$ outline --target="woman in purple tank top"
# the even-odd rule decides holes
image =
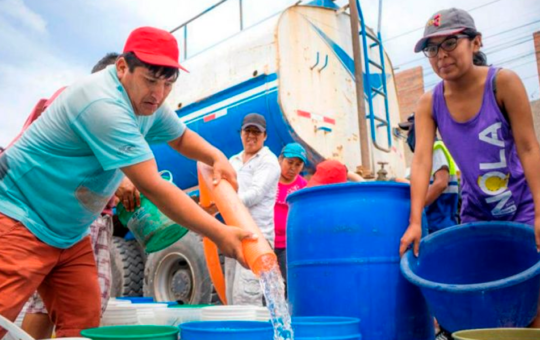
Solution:
[[[411,174],[411,204],[410,225],[401,240],[400,255],[414,242],[414,253],[418,256],[421,233],[421,217],[427,192],[432,164],[432,152],[436,129],[462,172],[462,222],[481,221],[516,221],[534,226],[537,246],[540,251],[540,148],[534,132],[531,108],[523,83],[515,73],[509,70],[500,70],[486,66],[486,56],[480,51],[482,36],[476,29],[473,18],[463,10],[452,8],[435,13],[426,24],[423,38],[415,45],[415,52],[422,51],[428,58],[433,70],[442,80],[432,92],[425,93],[419,100],[416,115],[417,136]]]
[[[514,72],[486,66],[486,59],[480,48],[482,44],[481,35],[476,29],[472,17],[465,11],[454,8],[437,12],[427,23],[423,37],[414,48],[416,52],[424,51],[435,73],[443,79],[432,92],[425,93],[419,100],[416,115],[417,130],[424,133],[417,134],[415,154],[412,165],[411,188],[411,208],[410,225],[403,237],[400,252],[404,252],[413,241],[416,254],[421,234],[420,221],[430,175],[433,142],[437,128],[445,144],[454,158],[462,173],[462,207],[461,216],[463,222],[496,220],[513,221],[534,225],[537,244],[540,250],[540,149],[534,133],[531,109],[523,83]]]

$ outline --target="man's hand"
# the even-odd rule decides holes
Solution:
[[[220,234],[216,237],[212,237],[212,239],[216,244],[222,254],[228,257],[236,259],[243,267],[250,269],[244,256],[243,252],[242,241],[245,240],[258,241],[258,235],[240,228],[238,227],[225,226],[222,228],[220,228]]]
[[[226,179],[237,190],[238,185],[237,184],[236,173],[223,153],[211,145],[209,143],[196,133],[188,129],[186,129],[182,136],[173,141],[169,142],[170,146],[184,156],[197,161],[200,161],[214,168],[213,181],[214,185],[217,185],[221,179]]]
[[[215,160],[213,164],[213,184],[216,185],[223,179],[227,180],[231,184],[235,190],[238,190],[238,185],[237,181],[236,172],[228,160],[223,156],[221,156]]]
[[[125,176],[119,187],[115,193],[115,195],[124,206],[127,211],[133,211],[140,206],[140,194],[132,182]]]
[[[399,252],[401,257],[405,253],[411,244],[414,244],[414,255],[417,256],[419,255],[419,246],[422,235],[422,230],[420,224],[412,223],[414,224],[410,224],[408,228],[404,234],[401,239]]]

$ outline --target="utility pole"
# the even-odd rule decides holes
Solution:
[[[362,61],[362,57],[360,48],[359,31],[359,20],[358,9],[356,4],[356,0],[349,0],[350,17],[351,27],[351,34],[353,50],[354,68],[356,93],[358,124],[359,124],[360,140],[361,164],[357,169],[361,176],[365,178],[371,178],[373,177],[371,169],[368,139],[368,133],[366,119],[366,113],[364,95]]]

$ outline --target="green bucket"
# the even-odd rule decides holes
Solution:
[[[119,339],[146,340],[150,339],[155,340],[177,340],[178,338],[179,329],[171,326],[137,325],[131,326],[111,326],[87,329],[80,332],[82,336],[95,340],[115,340]]]
[[[522,328],[495,328],[493,329],[488,329],[466,330],[456,332],[452,334],[453,338],[456,340],[536,340],[540,339],[540,329]]]
[[[160,211],[154,204],[141,193],[140,207],[132,212],[127,211],[121,202],[118,204],[116,210],[119,219],[123,225],[128,227],[138,241],[144,248],[147,253],[151,253],[159,251],[171,245],[183,237],[189,230],[177,224]],[[172,183],[173,178],[169,170],[160,172],[162,178]]]

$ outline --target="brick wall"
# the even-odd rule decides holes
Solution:
[[[540,76],[540,31],[533,33],[534,41],[534,43],[536,54],[537,68],[539,76]]]
[[[540,142],[540,100],[535,100],[537,101],[531,102],[533,116],[534,126],[537,138]],[[539,76],[540,76],[540,31],[534,33],[533,38],[534,36],[534,43],[536,54],[537,67]]]
[[[401,119],[400,121],[405,121],[409,115],[415,112],[417,103],[419,99],[424,92],[423,70],[421,66],[405,70],[395,74],[395,79],[398,97]],[[406,144],[405,147],[405,157],[407,166],[410,166],[412,158],[412,154]]]
[[[417,102],[424,92],[423,70],[421,66],[396,73],[395,78],[396,86],[397,88],[399,105],[401,117],[401,121],[404,121],[409,115],[415,111]]]
[[[540,100],[538,100],[531,102],[531,103],[533,118],[535,133],[538,141],[540,142]]]

